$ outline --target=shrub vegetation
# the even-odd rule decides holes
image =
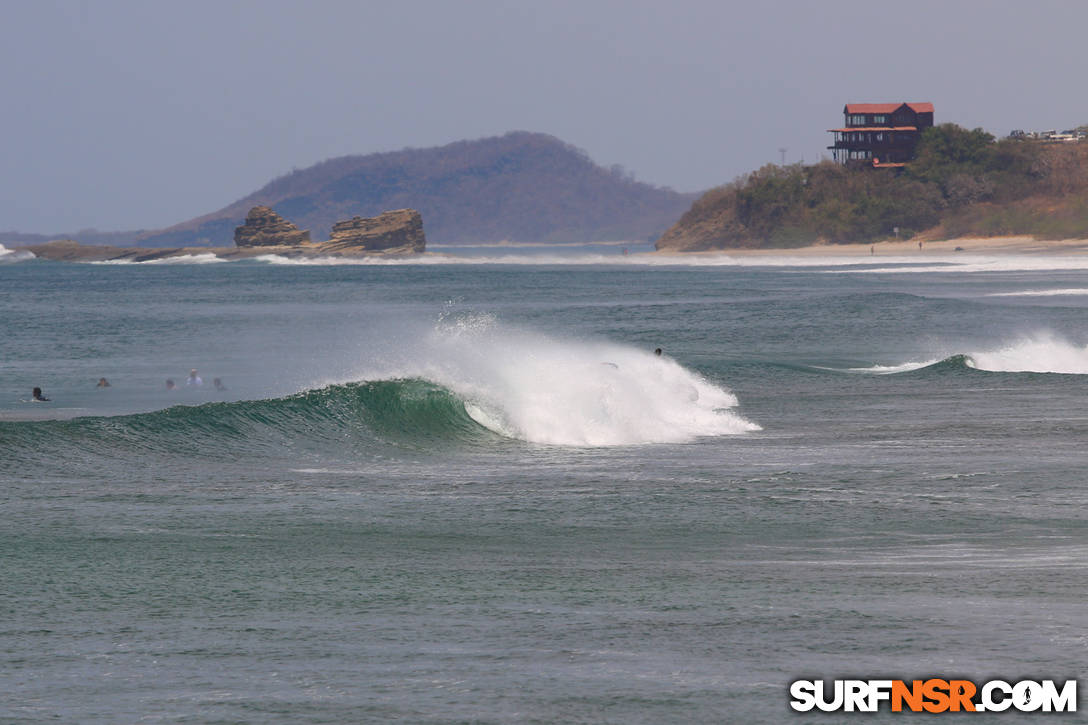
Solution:
[[[926,231],[932,236],[984,236],[1030,234],[1042,238],[1088,237],[1088,143],[1048,144],[1030,140],[1004,139],[999,141],[981,129],[968,130],[953,124],[944,124],[924,131],[914,162],[901,169],[874,168],[866,165],[846,166],[827,161],[814,165],[768,166],[707,193],[658,241],[658,248],[705,249],[737,247],[792,247],[821,241],[831,243],[870,242],[891,238],[897,229],[901,239]]]

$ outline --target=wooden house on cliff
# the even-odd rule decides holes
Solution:
[[[878,167],[901,167],[913,159],[919,138],[924,129],[933,126],[934,108],[933,103],[851,103],[844,106],[844,128],[828,129],[834,136],[834,145],[828,147],[833,153],[833,158],[840,163],[860,162]]]

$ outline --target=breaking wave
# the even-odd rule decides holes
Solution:
[[[1050,333],[1040,333],[1035,335],[1023,337],[992,348],[921,361],[913,361],[895,365],[879,365],[851,368],[851,372],[875,374],[894,374],[911,372],[919,370],[957,370],[970,369],[991,372],[1014,373],[1046,373],[1088,375],[1088,345],[1079,345]]]
[[[690,441],[698,437],[737,434],[760,429],[733,411],[738,404],[735,395],[667,357],[655,356],[651,351],[608,342],[560,339],[503,325],[490,315],[467,315],[444,320],[392,359],[352,373],[354,379],[385,379],[410,377],[428,380],[449,390],[463,402],[468,415],[480,425],[507,437],[534,443],[579,446],[601,446]]]
[[[142,260],[128,259],[101,260],[89,262],[89,264],[102,265],[171,265],[224,263],[230,261],[219,257],[213,253],[201,253],[199,254],[189,254],[174,256],[160,257]]]
[[[1030,290],[995,293],[990,293],[985,296],[994,297],[1040,297],[1063,296],[1083,296],[1088,295],[1088,288],[1066,288],[1064,289]]]
[[[12,263],[30,260],[36,258],[32,252],[25,250],[12,250],[0,243],[0,263]]]
[[[977,369],[994,372],[1023,372],[1077,374],[1088,374],[1088,346],[1079,345],[1051,334],[1040,334],[1014,341],[991,350],[975,352],[968,355],[968,365]]]
[[[918,258],[894,257],[883,259],[879,266],[871,266],[829,271],[838,274],[914,274],[1041,271],[1088,270],[1088,255],[1060,255],[994,254],[965,256],[951,255],[927,255],[927,263],[920,263]]]
[[[300,393],[271,399],[173,407],[156,412],[74,420],[0,423],[0,437],[13,439],[26,430],[28,446],[55,436],[90,436],[77,446],[83,450],[120,445],[146,446],[150,450],[168,449],[182,441],[203,451],[243,440],[248,450],[261,446],[319,448],[329,441],[355,446],[381,442],[412,448],[426,448],[442,442],[480,444],[503,439],[558,446],[614,446],[691,441],[699,437],[741,434],[760,428],[733,411],[739,402],[730,392],[670,359],[645,350],[612,343],[561,340],[500,325],[490,315],[472,315],[444,322],[398,350],[389,342],[383,362],[371,361],[340,379],[319,381]]]

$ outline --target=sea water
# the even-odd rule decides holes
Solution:
[[[797,679],[882,678],[1075,679],[1088,665],[1088,492],[1088,257],[913,256],[892,258],[765,258],[624,256],[611,249],[574,255],[440,257],[403,263],[268,259],[225,263],[199,255],[167,264],[69,265],[0,252],[0,716],[3,722],[775,723],[808,721],[789,710],[789,683]],[[51,401],[28,402],[36,385]],[[194,367],[204,385],[185,384]]]

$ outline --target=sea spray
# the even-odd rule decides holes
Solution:
[[[1088,346],[1076,344],[1047,331],[1013,341],[991,350],[969,353],[968,358],[968,365],[977,369],[994,372],[1032,372],[1045,373],[1088,374]]]
[[[1088,346],[1079,345],[1050,332],[1039,332],[980,350],[937,357],[922,361],[909,361],[904,363],[850,368],[850,372],[873,374],[895,374],[936,368],[958,369],[967,368],[990,372],[1028,372],[1035,373],[1088,374]]]
[[[501,324],[492,314],[445,315],[438,324],[383,367],[357,371],[355,379],[372,380],[420,377],[450,390],[464,401],[466,411],[477,423],[500,434],[534,443],[577,446],[604,446],[689,441],[698,437],[737,434],[760,429],[731,410],[739,404],[735,396],[666,356],[658,356],[650,351],[604,341],[566,340]]]
[[[0,243],[0,263],[11,263],[31,260],[37,258],[31,251],[20,249],[12,250]]]

